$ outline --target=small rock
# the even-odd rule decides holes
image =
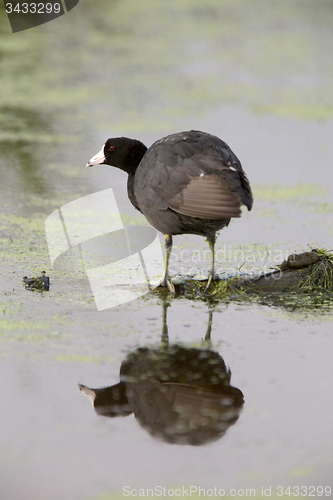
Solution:
[[[309,252],[305,252],[300,254],[293,254],[288,256],[287,260],[283,261],[279,267],[283,270],[288,269],[297,269],[310,266],[314,264],[320,260],[320,256],[314,251]]]

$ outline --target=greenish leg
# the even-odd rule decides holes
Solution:
[[[209,245],[211,253],[211,268],[208,279],[207,285],[205,289],[205,292],[207,292],[209,288],[212,281],[216,278],[215,271],[215,250],[216,234],[214,234],[214,235],[207,238]]]
[[[169,278],[169,261],[172,249],[172,235],[166,234],[165,235],[165,253],[164,274],[164,278],[162,284],[162,286],[166,286],[170,292],[174,294],[175,293],[175,289]]]

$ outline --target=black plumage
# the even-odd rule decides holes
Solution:
[[[172,235],[191,233],[207,237],[212,253],[212,266],[208,281],[207,288],[215,277],[214,262],[214,246],[216,238],[216,232],[229,224],[231,218],[241,217],[241,206],[245,205],[251,211],[253,199],[250,185],[239,160],[226,143],[217,137],[200,131],[188,131],[169,135],[157,141],[148,149],[139,141],[123,137],[108,139],[100,152],[88,162],[87,167],[99,164],[107,164],[121,169],[128,173],[128,196],[133,205],[142,212],[153,227],[165,234],[166,250],[166,260],[164,282],[171,292],[175,290],[168,277],[168,263],[172,246]]]

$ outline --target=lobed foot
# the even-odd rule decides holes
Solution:
[[[220,276],[214,272],[210,271],[207,283],[205,290],[205,294],[208,291],[212,281],[221,279],[220,278]]]
[[[169,278],[165,278],[160,285],[166,287],[170,293],[175,294],[175,288],[170,279]]]

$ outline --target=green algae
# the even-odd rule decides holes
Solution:
[[[269,184],[255,184],[253,187],[254,195],[257,200],[275,203],[280,202],[285,203],[303,201],[307,201],[314,197],[324,198],[328,196],[328,191],[318,184],[302,183],[292,186],[286,186],[275,183],[271,183]]]
[[[254,305],[262,305],[267,307],[265,314],[272,316],[284,317],[288,320],[300,322],[307,321],[333,322],[333,253],[324,249],[315,250],[319,256],[319,261],[302,269],[301,278],[295,275],[295,283],[289,287],[280,284],[279,278],[276,278],[276,290],[273,283],[268,291],[263,287],[249,280],[250,276],[245,277],[241,275],[212,282],[208,291],[206,291],[207,280],[184,279],[179,283],[175,282],[176,290],[176,299],[186,299],[207,302],[212,305],[236,303],[250,307]],[[164,297],[173,297],[166,289],[159,287],[154,292]],[[262,270],[258,274],[262,274]]]
[[[74,355],[67,354],[64,354],[56,356],[56,361],[58,361],[62,363],[71,363],[73,362],[78,363],[101,364],[111,364],[114,360],[114,358],[104,356],[94,357],[86,355],[72,354]]]
[[[50,263],[49,261],[44,226],[44,217],[40,214],[30,217],[10,213],[1,214],[2,232],[7,236],[0,239],[0,275],[7,277],[11,272],[19,273],[20,276],[37,273],[39,275],[42,268],[49,268]]]
[[[36,342],[47,341],[51,339],[59,339],[62,335],[55,327],[53,322],[48,322],[44,320],[27,319],[21,320],[16,318],[14,319],[1,319],[0,324],[0,342]]]
[[[333,254],[322,249],[318,251],[318,253],[322,259],[312,266],[308,274],[306,274],[298,286],[300,291],[309,293],[313,292],[317,293],[320,292],[333,292]]]
[[[298,467],[291,470],[290,475],[293,477],[306,477],[313,473],[314,472],[313,468],[307,467],[301,467],[303,468]]]
[[[327,15],[327,6],[315,10],[311,3],[264,0],[257,0],[250,5],[246,0],[226,1],[208,0],[204,5],[198,0],[172,0],[167,3],[145,0],[139,4],[133,0],[111,2],[96,0],[93,5],[83,4],[75,10],[75,20],[80,29],[68,29],[71,16],[64,16],[57,26],[57,36],[53,34],[52,23],[12,36],[8,23],[0,21],[0,50],[2,61],[0,108],[0,143],[6,154],[18,150],[17,156],[9,156],[13,171],[24,165],[17,178],[24,174],[23,190],[13,189],[15,204],[5,199],[1,221],[0,248],[0,277],[16,277],[15,287],[21,286],[21,276],[38,274],[42,268],[51,270],[44,228],[45,218],[55,209],[90,191],[85,179],[85,169],[71,161],[62,165],[57,156],[60,148],[81,150],[81,140],[92,134],[86,130],[90,116],[100,131],[138,134],[168,132],[184,117],[190,122],[203,119],[209,113],[226,104],[238,105],[253,112],[324,120],[332,116],[332,89],[328,82],[333,75],[329,57],[332,41],[321,34],[332,29],[332,18]],[[327,190],[319,185],[300,183],[293,187],[274,184],[253,186],[256,200],[273,203],[294,203],[312,213],[332,214],[332,203],[325,201]],[[59,283],[77,279],[78,290],[51,291],[54,300],[92,307],[92,294],[79,289],[86,278],[83,266],[69,267],[64,255],[62,267],[56,267],[48,274]],[[223,263],[244,270],[260,264],[271,263],[279,246],[249,245],[232,249],[232,256],[223,255]],[[279,214],[275,208],[265,207],[253,215],[267,219],[275,219]],[[123,224],[146,224],[142,216],[133,217],[122,214]],[[225,298],[226,292],[220,284],[220,295]],[[315,40],[312,34],[314,28],[319,33]],[[191,248],[181,243],[178,250]],[[297,20],[298,30],[293,29]]]
[[[329,214],[333,213],[333,203],[327,202],[319,202],[311,201],[307,203],[307,211],[311,213],[322,214]]]
[[[254,216],[258,218],[272,219],[276,219],[278,216],[278,211],[275,209],[271,209],[267,208],[267,209],[256,210],[254,213]]]
[[[8,294],[4,293],[0,293],[0,342],[12,342],[17,341],[38,342],[61,338],[67,330],[73,326],[74,322],[68,317],[66,313],[51,314],[42,307],[43,296],[43,292],[36,294],[32,294],[28,291],[22,290],[21,295],[14,292]],[[31,308],[31,302],[26,300],[24,296],[27,292],[32,299],[32,303],[36,306],[40,305],[38,313],[33,312],[37,310]]]
[[[244,105],[255,112],[297,117],[303,119],[326,119],[333,116],[332,89],[328,82],[332,76],[329,54],[332,41],[323,34],[332,31],[332,17],[326,14],[327,6],[314,10],[311,3],[259,0],[251,4],[243,0],[232,3],[210,0],[203,5],[185,0],[171,1],[167,4],[145,0],[138,4],[132,0],[113,2],[95,0],[94,5],[82,4],[75,12],[75,19],[81,30],[68,30],[71,16],[66,16],[57,24],[58,36],[56,41],[48,24],[20,33],[13,37],[8,25],[2,21],[0,34],[2,65],[0,106],[3,110],[0,131],[0,137],[14,139],[17,133],[27,134],[24,122],[19,118],[24,111],[26,118],[39,110],[48,130],[41,133],[33,129],[29,140],[57,140],[52,133],[52,114],[60,115],[66,120],[70,109],[70,126],[62,140],[78,140],[82,135],[82,125],[86,117],[83,107],[92,106],[101,131],[111,130],[128,133],[163,132],[171,129],[176,117],[205,115],[208,110],[224,104]],[[315,40],[312,34],[316,26],[320,35]],[[323,76],[316,79],[311,78],[312,73]],[[61,50],[73,46],[76,50]],[[295,32],[294,25],[296,21],[299,28]],[[104,12],[103,21],[99,13]],[[100,64],[96,65],[97,55]]]

